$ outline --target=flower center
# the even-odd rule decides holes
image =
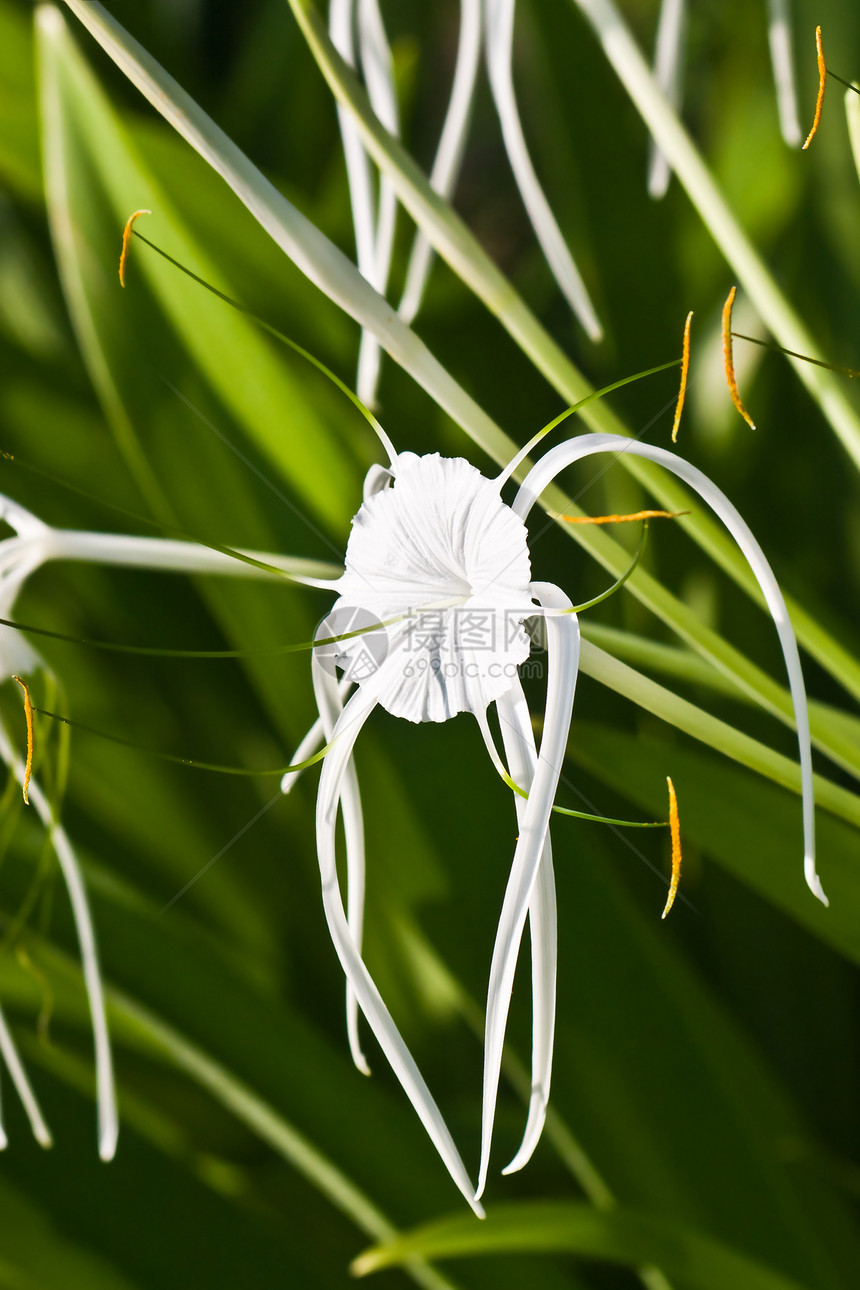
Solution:
[[[463,710],[480,711],[514,684],[518,665],[528,656],[529,643],[521,622],[533,611],[526,529],[520,519],[502,502],[496,485],[464,459],[400,454],[392,487],[369,495],[354,519],[336,611],[359,608],[383,621],[400,619],[388,627],[381,702],[388,711],[415,721],[443,721]],[[354,665],[366,650],[360,639],[344,643],[339,664],[353,668],[353,680],[368,680]]]

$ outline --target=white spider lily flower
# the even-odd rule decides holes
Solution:
[[[510,507],[500,493],[528,449],[524,449],[495,479],[487,479],[464,459],[402,453],[369,473],[362,506],[354,517],[338,599],[319,634],[329,640],[333,623],[376,625],[376,629],[315,651],[314,681],[320,717],[294,758],[302,761],[326,738],[332,745],[323,765],[317,801],[316,829],[325,916],[347,979],[348,1032],[356,1065],[368,1071],[358,1036],[358,1011],[362,1012],[452,1176],[477,1213],[487,1178],[510,997],[526,919],[530,925],[533,1009],[532,1088],[523,1140],[505,1173],[522,1168],[541,1136],[550,1089],[556,1002],[557,918],[549,822],[569,732],[579,661],[579,627],[569,599],[554,585],[533,581],[524,522],[541,493],[564,468],[591,454],[632,452],[663,465],[696,491],[721,519],[750,563],[775,623],[789,676],[800,750],[806,878],[813,893],[826,903],[815,869],[813,795],[806,697],[797,648],[782,595],[760,547],[732,504],[701,471],[670,452],[616,435],[583,434],[546,453],[528,474]],[[519,835],[498,923],[488,985],[484,1063],[481,1161],[475,1191],[439,1110],[363,962],[361,948],[365,861],[359,789],[352,761],[358,733],[377,705],[410,721],[446,721],[462,712],[473,713],[493,763],[528,793],[516,801]],[[517,668],[529,653],[524,621],[544,617],[548,652],[547,694],[540,748],[536,746]],[[347,854],[347,909],[340,889],[335,861],[337,811],[344,817]],[[495,702],[508,764],[507,772],[494,746],[486,713]],[[281,786],[288,792],[298,775],[290,773]],[[358,687],[344,707],[344,696],[353,683]],[[368,667],[368,644],[378,645]],[[334,662],[346,672],[338,684]],[[480,642],[475,634],[479,620],[484,634]]]
[[[26,579],[48,560],[71,560],[166,570],[275,578],[279,576],[275,561],[292,581],[326,589],[336,585],[332,580],[314,577],[312,561],[258,557],[268,568],[245,564],[223,552],[189,542],[52,528],[13,500],[0,495],[0,517],[15,533],[0,542],[0,619],[13,620],[15,601]],[[104,998],[95,934],[81,869],[70,840],[36,777],[29,780],[28,798],[38,814],[56,854],[70,900],[77,935],[94,1039],[99,1153],[103,1160],[112,1160],[117,1146],[118,1122],[114,1076]],[[0,1056],[9,1070],[38,1141],[50,1146],[50,1135],[4,1019],[0,1013]],[[29,675],[44,665],[21,632],[12,627],[0,624],[0,682],[16,675]],[[23,786],[27,769],[6,726],[0,720],[0,758]],[[0,1127],[0,1146],[6,1141]]]

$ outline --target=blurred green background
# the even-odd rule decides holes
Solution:
[[[351,1069],[343,1025],[343,979],[322,918],[313,829],[315,770],[270,809],[167,911],[162,908],[274,796],[278,778],[232,779],[178,766],[74,732],[63,819],[85,863],[111,1007],[123,1126],[114,1164],[96,1157],[90,1038],[68,905],[37,825],[8,791],[0,824],[0,994],[56,1137],[52,1152],[40,1151],[4,1078],[3,1114],[11,1144],[0,1161],[0,1286],[17,1287],[343,1286],[350,1260],[374,1238],[457,1209],[458,1198],[395,1080],[369,1040],[372,1081]],[[685,840],[684,899],[661,924],[669,843],[662,832],[621,835],[572,819],[554,824],[561,935],[557,1050],[549,1130],[525,1172],[500,1179],[523,1123],[522,1078],[503,1085],[488,1205],[535,1199],[626,1205],[712,1236],[805,1287],[853,1287],[860,1264],[860,1100],[858,1096],[859,829],[820,809],[821,874],[833,905],[825,914],[802,887],[800,799],[582,677],[564,775],[605,814],[663,816],[667,772],[677,785]],[[177,273],[144,272],[145,246],[133,245],[126,293],[115,280],[122,221],[138,205],[154,206],[140,231],[177,254],[190,245],[200,271],[352,381],[359,330],[293,268],[216,176],[154,114],[71,16],[68,28],[95,80],[76,62],[51,82],[58,114],[40,117],[31,4],[0,0],[0,448],[107,502],[174,522],[207,541],[336,561],[377,447],[361,417],[320,375]],[[517,85],[535,163],[592,291],[608,337],[590,346],[555,289],[515,191],[484,80],[455,206],[561,345],[597,386],[676,356],[686,310],[695,309],[692,381],[679,447],[729,494],[762,542],[783,587],[857,657],[860,490],[851,462],[783,357],[737,344],[740,387],[759,428],[752,434],[731,407],[718,360],[719,309],[734,278],[676,181],[661,204],[646,196],[647,132],[570,0],[525,0],[518,8]],[[477,1159],[480,1121],[480,1018],[495,928],[516,834],[514,810],[470,719],[417,728],[379,713],[361,736],[358,758],[368,836],[367,960],[469,1163]],[[779,138],[762,5],[707,2],[692,7],[684,117],[747,230],[832,362],[859,367],[860,195],[838,87],[830,84],[821,131],[808,154],[789,150]],[[333,102],[284,0],[110,0],[109,8],[298,206],[350,255],[354,246]],[[242,766],[282,766],[315,716],[307,654],[229,661],[136,658],[34,639],[61,682],[67,715],[153,749]],[[19,619],[85,637],[189,648],[253,648],[307,640],[329,603],[324,592],[58,563],[37,573],[15,607]],[[558,396],[448,267],[437,263],[416,329],[451,372],[519,443],[561,409]],[[383,4],[402,94],[405,142],[423,167],[431,164],[456,51],[457,4]],[[782,662],[770,623],[677,527],[652,526],[646,565],[706,622],[782,682]],[[637,1272],[555,1253],[444,1264],[452,1285],[623,1288],[643,1283]],[[489,459],[389,360],[380,385],[380,417],[398,447]],[[835,0],[797,1],[795,12],[802,122],[815,99],[814,25],[823,24],[832,69],[849,79],[860,71],[860,12]],[[106,508],[3,459],[0,489],[59,526],[143,532]],[[729,690],[653,674],[696,703],[793,758],[793,734]],[[554,529],[532,543],[534,572],[584,601],[609,577]],[[670,371],[612,397],[632,432],[667,445],[677,378]],[[618,594],[588,621],[671,645],[672,637],[632,596]],[[581,493],[591,513],[637,509],[649,497],[616,466]],[[856,705],[823,666],[804,660],[810,696],[856,714]],[[512,1014],[511,1053],[529,1059],[529,992],[519,980]],[[657,5],[637,0],[624,8],[645,48],[652,46]],[[45,143],[61,161],[52,191],[53,242],[40,153]],[[24,741],[19,693],[6,684],[2,710]],[[244,466],[205,420],[247,455],[289,504]],[[36,729],[49,771],[58,735],[44,720]],[[402,277],[411,238],[403,219],[393,280]],[[820,759],[821,772],[850,789],[850,774]],[[738,330],[760,326],[741,300]],[[408,1271],[388,1271],[383,1284],[408,1285]]]

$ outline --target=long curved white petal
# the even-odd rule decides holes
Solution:
[[[72,530],[48,529],[44,535],[45,559],[78,561],[180,572],[272,579],[278,579],[281,575],[246,563],[218,550],[189,541]],[[252,551],[239,552],[282,570],[289,580],[302,585],[329,590],[337,590],[339,577],[315,577],[313,571],[320,568],[319,562]]]
[[[790,7],[790,0],[767,0],[769,47],[774,79],[781,132],[786,143],[793,147],[799,146],[803,137],[798,117],[797,98],[793,59]]]
[[[299,744],[290,760],[291,765],[306,761],[318,751],[323,744],[326,738],[322,717],[318,717],[312,725]],[[282,778],[280,787],[282,794],[287,795],[304,772],[303,770],[287,771]],[[353,683],[347,678],[343,678],[339,684],[338,690],[341,706]]]
[[[28,577],[45,562],[46,556],[43,539],[39,536],[29,550],[30,539],[24,539],[25,547],[23,558],[18,554],[17,561],[7,570],[4,566],[0,579],[0,616],[11,619],[15,600],[21,587]],[[23,633],[12,627],[0,627],[0,681],[18,673],[26,675],[34,671],[41,661]]]
[[[13,499],[5,495],[0,494],[0,519],[14,529],[21,537],[30,538],[47,532],[49,526]]]
[[[375,203],[370,162],[349,109],[337,105],[337,112],[346,165],[356,244],[357,265],[363,277],[372,282],[375,258]],[[353,33],[354,13],[354,0],[331,0],[329,11],[329,32],[332,43],[347,63],[355,67],[355,54]]]
[[[347,878],[347,921],[356,949],[360,956],[362,949],[365,885],[365,847],[363,817],[359,786],[354,760],[351,755],[346,762],[339,798],[343,821],[346,850]],[[330,740],[343,710],[342,689],[332,667],[328,667],[315,650],[312,659],[313,687],[325,738]],[[348,1042],[354,1063],[363,1074],[370,1075],[370,1069],[360,1044],[357,999],[351,984],[346,982],[346,1011]]]
[[[342,781],[360,729],[378,702],[371,679],[353,695],[335,726],[333,747],[324,760],[317,801],[317,844],[324,909],[331,937],[346,976],[355,992],[359,1005],[391,1066],[457,1186],[479,1216],[484,1213],[473,1197],[472,1185],[458,1151],[430,1092],[384,1003],[354,943],[344,911],[337,878],[335,850],[335,826]]]
[[[579,662],[579,627],[576,614],[546,618],[549,662],[545,722],[535,774],[523,817],[497,931],[489,979],[485,1039],[481,1161],[476,1197],[480,1199],[486,1183],[507,1018],[522,933],[547,836],[550,814],[566,747]],[[540,604],[548,608],[571,608],[571,602],[559,589],[544,583],[534,583],[531,589]]]
[[[725,525],[739,546],[757,580],[776,626],[788,675],[798,740],[801,772],[804,839],[804,871],[807,884],[814,895],[826,905],[827,901],[816,872],[813,772],[806,693],[797,645],[784,599],[772,570],[759,544],[737,510],[717,486],[695,466],[666,450],[635,440],[608,434],[584,434],[549,451],[532,469],[520,488],[513,505],[513,511],[524,520],[542,492],[558,473],[578,460],[597,453],[611,452],[617,455],[626,452],[651,460],[671,471],[700,495]]]
[[[543,1131],[550,1090],[555,1028],[557,966],[557,907],[550,835],[548,830],[529,906],[529,918],[532,964],[533,1025],[532,1046],[532,1081],[526,1128],[519,1150],[502,1172],[506,1175],[522,1169],[531,1157]],[[537,764],[537,753],[527,705],[521,684],[518,678],[513,689],[496,702],[511,777],[523,787],[530,790]],[[525,799],[516,797],[517,818],[522,826],[526,805]]]
[[[5,1063],[20,1098],[35,1138],[40,1145],[47,1148],[53,1145],[52,1138],[25,1070],[2,1010],[0,1008],[0,1055]],[[7,1146],[7,1136],[0,1124],[0,1150]]]
[[[93,1031],[95,1056],[99,1153],[102,1160],[111,1160],[115,1153],[118,1134],[118,1122],[115,1083],[103,992],[94,930],[80,867],[64,828],[55,819],[49,802],[37,781],[32,778],[29,785],[29,799],[35,808],[51,841],[61,869],[71,904],[79,945]],[[22,784],[25,772],[24,764],[16,754],[5,726],[0,722],[0,755]]]
[[[486,56],[489,79],[499,118],[507,154],[524,204],[536,235],[559,286],[589,337],[594,341],[602,339],[603,331],[582,278],[575,264],[538,180],[526,146],[518,111],[513,82],[512,63],[515,0],[486,0]]]
[[[482,27],[482,0],[461,0],[460,24],[457,55],[450,99],[430,177],[431,187],[442,196],[451,197],[459,175],[471,116],[480,58]],[[434,253],[430,242],[419,229],[414,237],[407,269],[405,286],[397,313],[405,323],[411,323],[418,313],[423,297]]]
[[[662,0],[658,22],[655,46],[655,78],[669,101],[676,110],[680,107],[684,64],[686,25],[686,0]],[[665,156],[652,139],[649,152],[648,191],[652,198],[661,199],[667,191],[671,174],[670,166]]]
[[[358,0],[357,21],[361,64],[371,106],[381,122],[396,138],[399,134],[399,115],[391,52],[377,0]],[[395,235],[398,203],[396,191],[388,178],[382,174],[379,189],[379,206],[374,240],[372,284],[381,295],[386,295]],[[381,357],[380,343],[371,331],[363,330],[360,343],[357,382],[357,395],[369,407],[375,404]]]

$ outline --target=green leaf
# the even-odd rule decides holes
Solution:
[[[634,1269],[646,1264],[657,1266],[671,1278],[677,1278],[692,1290],[801,1290],[800,1284],[771,1270],[735,1250],[670,1220],[629,1210],[597,1211],[585,1205],[537,1204],[499,1207],[488,1212],[485,1223],[465,1220],[461,1216],[429,1224],[359,1256],[352,1265],[353,1274],[361,1276],[398,1264],[417,1253],[430,1258],[469,1257],[510,1253],[516,1251],[568,1253]]]
[[[230,294],[237,294],[223,273],[212,264],[177,215],[166,192],[141,161],[70,36],[58,11],[45,7],[38,11],[38,45],[47,193],[56,249],[76,330],[92,374],[127,453],[150,498],[157,505],[159,490],[143,457],[133,425],[135,413],[117,387],[118,370],[133,367],[135,343],[116,316],[129,307],[116,276],[121,230],[130,212],[145,205],[154,212],[150,222],[153,236],[192,270]],[[313,400],[273,344],[246,318],[227,307],[214,310],[210,298],[159,258],[133,246],[128,293],[137,274],[144,276],[170,326],[217,396],[317,518],[336,527],[352,506],[352,476],[339,443],[314,410]]]
[[[799,793],[801,788],[800,768],[797,762],[775,751],[653,681],[586,639],[581,651],[581,668],[585,673],[668,723],[773,781]],[[816,803],[853,824],[860,825],[860,797],[817,774],[814,778]]]

